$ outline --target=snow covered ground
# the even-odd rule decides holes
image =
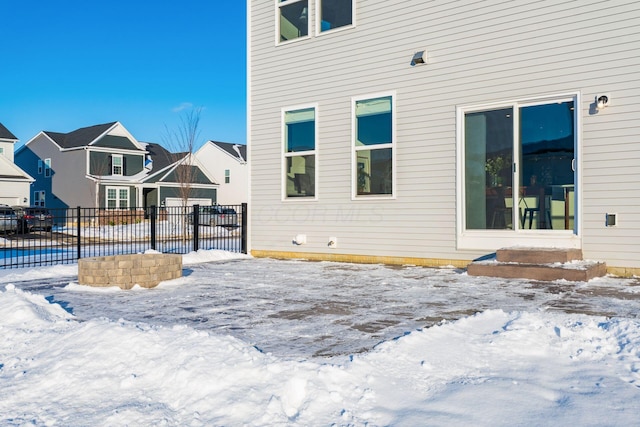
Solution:
[[[94,289],[76,284],[77,265],[0,271],[0,425],[188,425],[399,426],[506,425],[635,425],[640,405],[640,280],[605,277],[585,283],[550,283],[470,277],[459,270],[259,259],[218,251],[203,251],[184,256],[184,277],[148,290]]]

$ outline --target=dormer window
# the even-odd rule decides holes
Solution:
[[[112,169],[111,174],[113,175],[122,176],[123,174],[123,155],[113,154],[112,157]]]

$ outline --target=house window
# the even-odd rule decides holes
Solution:
[[[278,41],[283,42],[309,36],[309,0],[280,0],[276,5],[277,9],[278,23]]]
[[[4,155],[4,147],[0,147],[0,155]]]
[[[225,182],[226,184],[230,183],[230,170],[228,169],[226,169],[224,173],[225,175]]]
[[[44,176],[46,177],[50,177],[51,175],[51,160],[52,159],[48,158],[44,160]]]
[[[125,187],[106,187],[106,205],[108,209],[127,209],[129,206],[129,189]]]
[[[37,172],[38,174],[42,174],[43,172],[43,161],[40,159],[39,158],[37,165]]]
[[[34,194],[34,206],[39,207],[45,207],[45,191],[35,191]]]
[[[342,27],[353,25],[353,0],[318,0],[320,5],[319,24],[319,32],[323,32]]]
[[[395,130],[393,113],[394,105],[393,95],[364,99],[354,99],[354,130],[353,185],[355,196],[392,196],[394,185],[394,166],[393,168]]]
[[[285,198],[315,197],[315,152],[316,130],[315,107],[302,109],[283,111],[284,162]]]
[[[113,154],[112,157],[112,169],[111,174],[114,175],[122,176],[123,174],[123,156],[121,155]]]

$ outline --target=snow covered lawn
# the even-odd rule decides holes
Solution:
[[[637,280],[606,277],[585,283],[546,283],[470,277],[458,270],[255,259],[219,251],[205,251],[184,256],[185,276],[150,290],[91,289],[76,284],[77,266],[0,271],[0,425],[226,425],[362,426],[473,425],[634,425],[640,409],[640,286]]]

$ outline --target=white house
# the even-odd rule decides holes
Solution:
[[[14,146],[18,139],[0,122],[0,204],[4,204],[14,206],[29,206],[30,202],[30,186],[34,179],[17,166],[14,162]]]
[[[249,190],[247,156],[246,145],[228,143],[209,140],[203,146],[198,149],[194,155],[200,163],[210,174],[219,185],[217,189],[217,203],[224,205],[237,205],[247,202]]]
[[[524,0],[469,2],[378,0],[301,0],[269,1],[248,0],[248,127],[251,186],[250,248],[253,255],[462,266],[499,248],[514,246],[580,248],[585,258],[606,262],[610,272],[627,275],[640,273],[640,34],[640,3],[634,0],[529,2]]]

